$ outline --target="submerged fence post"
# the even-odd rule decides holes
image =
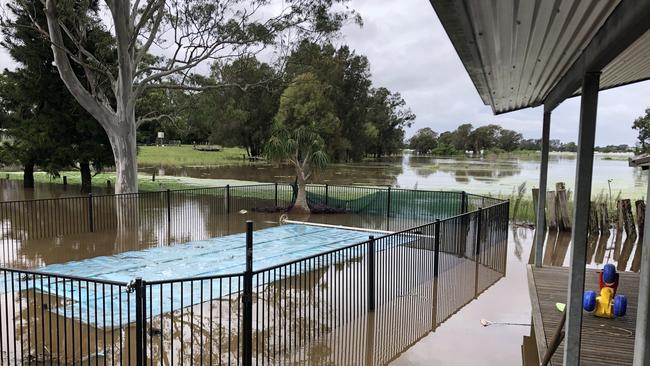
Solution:
[[[440,244],[440,219],[436,219],[434,229],[434,277],[438,279],[439,271],[439,266]]]
[[[88,216],[89,230],[90,232],[94,232],[94,226],[93,207],[93,198],[92,193],[88,193]]]
[[[329,197],[328,190],[329,192],[329,185],[327,184],[325,184],[325,203],[326,207],[328,205]]]
[[[467,213],[468,207],[467,197],[467,193],[464,191],[462,191],[461,200],[461,214]]]
[[[390,230],[390,219],[391,199],[391,188],[389,185],[387,192],[387,215],[386,220],[387,218],[386,229],[387,231]]]
[[[244,286],[242,299],[243,305],[243,317],[242,324],[243,330],[242,334],[243,338],[243,366],[252,366],[252,346],[253,342],[252,321],[252,304],[253,260],[253,222],[249,220],[246,223],[246,266],[243,281],[243,287]]]
[[[143,278],[136,278],[133,287],[135,291],[136,319],[136,324],[135,328],[136,336],[136,365],[141,366],[146,364],[145,342],[144,338],[146,325],[145,321],[146,317],[145,313],[146,309],[144,283]]]
[[[375,310],[375,254],[375,240],[374,236],[369,236],[368,249],[369,253],[368,254],[368,310],[372,312]]]
[[[226,213],[230,213],[230,184],[226,185]]]
[[[279,183],[275,182],[275,206],[277,209],[278,205],[278,184]]]
[[[167,218],[168,228],[169,228],[171,221],[171,193],[170,189],[167,189],[166,192],[167,213]]]
[[[476,213],[477,217],[476,218],[476,246],[475,244],[476,249],[475,254],[477,259],[477,261],[479,256],[481,244],[481,227],[482,209],[483,208],[479,207]]]

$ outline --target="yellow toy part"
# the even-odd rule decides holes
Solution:
[[[600,291],[600,295],[596,299],[596,306],[594,311],[594,315],[599,317],[608,318],[614,318],[613,304],[614,294],[614,290],[609,287],[603,287]]]

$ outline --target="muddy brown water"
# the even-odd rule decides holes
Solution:
[[[440,190],[464,190],[475,194],[510,195],[524,182],[529,193],[532,187],[538,186],[539,176],[539,157],[535,155],[524,158],[443,158],[420,156],[406,154],[402,156],[392,157],[358,163],[332,164],[311,179],[315,183],[373,185]],[[159,166],[141,166],[139,171],[150,174],[197,178],[246,180],[264,182],[289,182],[294,180],[295,175],[290,168],[264,163],[254,163],[245,165],[212,167],[206,166],[187,166],[181,167]],[[597,153],[594,159],[594,175],[591,189],[594,194],[608,195],[611,189],[613,199],[619,191],[624,198],[636,199],[645,196],[647,185],[647,175],[639,168],[630,168],[625,157],[612,157]],[[576,161],[575,154],[551,154],[549,161],[549,182],[565,182],[568,190],[574,191]]]
[[[299,347],[273,357],[276,363],[285,364],[355,365],[361,363],[380,365],[392,362],[401,363],[404,357],[418,357],[418,345],[458,322],[471,329],[482,329],[480,323],[464,319],[463,309],[483,299],[503,280],[502,275],[470,261],[462,261],[443,273],[438,282],[424,281],[415,286],[413,291],[396,296],[394,300],[380,305],[375,316],[365,316],[362,311],[339,326],[329,329],[322,324],[306,321],[303,311],[305,303],[291,300],[265,307],[277,313],[281,308],[294,314],[300,314],[298,322],[291,325],[300,329],[315,327],[326,332],[300,338]],[[279,224],[280,213],[258,213],[247,210],[223,214],[222,201],[187,199],[173,205],[179,221],[167,227],[164,210],[142,202],[137,209],[147,213],[147,218],[130,225],[87,233],[73,233],[50,238],[31,238],[27,235],[14,242],[8,253],[13,258],[11,264],[25,268],[31,268],[151,247],[243,232],[245,220],[253,220],[257,229]],[[163,329],[150,333],[150,358],[172,364],[206,361],[209,353],[226,363],[233,362],[239,357],[237,323],[225,323],[221,320],[239,316],[232,304],[239,304],[240,300],[223,298],[151,318],[150,327]],[[37,350],[25,357],[44,362],[55,355],[54,350],[68,351],[70,358],[83,355],[92,362],[109,362],[116,358],[129,358],[128,350],[134,348],[127,335],[133,331],[132,327],[117,329],[101,329],[60,319],[44,308],[51,309],[57,298],[39,296],[32,289],[21,295],[11,308],[32,307],[32,320],[23,319],[16,324],[16,329],[4,330],[3,338],[8,339],[12,332],[23,334],[31,330]],[[331,266],[326,272],[304,274],[299,278],[318,279],[311,287],[295,287],[302,279],[291,280],[271,286],[273,293],[287,291],[300,299],[310,298],[304,293],[312,293],[315,285],[322,292],[332,288],[334,294],[349,291],[339,291],[347,281],[339,276],[355,266],[363,266],[362,262]],[[380,229],[386,229],[385,216],[334,214],[330,215],[289,216],[295,220]],[[284,330],[274,329],[275,333],[264,331],[256,335],[262,345],[255,351],[262,357],[273,344],[261,340],[283,334]],[[67,334],[57,342],[57,332],[51,341],[46,335],[58,326],[76,332],[77,342]],[[207,328],[220,331],[223,337],[231,335],[231,345],[206,336]],[[526,295],[525,288],[512,288],[506,296]],[[413,276],[404,263],[405,276],[396,283],[403,283]],[[513,339],[508,348],[517,349],[521,339]],[[42,218],[54,224],[62,217],[50,216]],[[88,358],[88,349],[106,349]],[[227,313],[208,319],[206,313],[221,314],[228,307]],[[513,244],[508,249],[508,268],[513,265],[510,260]],[[64,342],[80,344],[74,350]],[[405,227],[415,226],[415,222],[402,222]],[[315,309],[322,305],[315,302],[307,309]],[[446,360],[453,360],[455,356],[451,352]],[[255,304],[264,304],[263,298],[259,298]],[[515,364],[514,352],[510,352],[511,360]],[[464,337],[457,337],[456,342],[462,342]],[[65,357],[56,352],[56,358]],[[431,296],[434,286],[436,297]],[[205,335],[195,339],[197,333]],[[243,202],[242,207],[251,205]]]
[[[512,228],[509,235],[506,276],[491,283],[490,275],[483,276],[489,285],[485,291],[472,294],[470,290],[466,291],[457,283],[439,295],[449,302],[450,315],[440,322],[432,322],[432,303],[423,296],[410,296],[402,298],[379,310],[375,316],[363,316],[309,343],[297,351],[285,356],[283,364],[312,364],[353,365],[358,363],[408,365],[519,364],[521,338],[529,333],[528,327],[499,325],[498,322],[525,323],[530,321],[530,308],[526,280],[525,265],[529,260],[533,231],[521,228]],[[12,258],[12,265],[24,268],[31,268],[151,247],[244,232],[246,220],[254,220],[256,229],[278,225],[281,213],[235,212],[229,215],[216,214],[197,201],[188,200],[178,203],[180,212],[195,212],[174,229],[160,224],[165,213],[160,210],[148,211],[149,215],[159,219],[137,223],[137,227],[110,228],[92,233],[78,233],[62,235],[54,238],[25,238],[14,242],[12,247],[3,246],[4,254]],[[640,251],[635,245],[613,231],[609,234],[591,238],[589,242],[588,261],[592,267],[600,267],[604,263],[617,263],[620,270],[637,270]],[[297,220],[382,229],[386,224],[384,217],[343,215],[311,215],[291,218]],[[570,246],[569,233],[553,233],[547,242],[544,255],[544,265],[566,265]],[[25,194],[24,198],[41,198],[51,194],[76,196],[77,192],[60,190],[43,184],[32,193]],[[485,328],[480,325],[480,319],[492,320],[496,324]],[[177,352],[184,347],[181,342],[173,344]],[[214,350],[226,355],[234,351],[227,349]],[[178,313],[176,319],[190,316],[185,313]],[[55,224],[61,217],[49,217]],[[170,322],[172,317],[156,321]],[[462,353],[458,351],[459,345],[464,345]],[[197,314],[201,307],[195,307]]]
[[[0,179],[0,202],[41,199],[64,197],[73,197],[84,196],[80,192],[80,186],[74,185],[69,185],[66,187],[60,184],[52,183],[35,183],[34,189],[24,189],[22,180],[12,180]],[[111,194],[115,192],[111,189],[97,187],[93,187],[93,193],[98,195],[101,194]]]
[[[360,289],[354,278],[363,279],[365,264],[361,259],[326,267],[271,283],[254,297],[253,323],[259,330],[254,333],[254,357],[285,365],[367,365],[404,364],[404,357],[418,357],[417,345],[460,324],[488,336],[494,336],[477,322],[466,324],[464,309],[484,299],[503,279],[503,275],[470,259],[444,253],[441,257],[441,275],[437,278],[431,277],[431,269],[420,265],[409,267],[412,257],[386,251],[379,254],[378,261],[404,262],[394,267],[400,269],[402,288],[398,284],[396,296],[380,297],[376,313],[370,314],[360,310],[366,306],[363,300],[359,306],[351,305]],[[16,354],[44,363],[80,359],[100,363],[133,360],[133,327],[126,324],[117,328],[100,328],[65,318],[48,311],[62,302],[53,297],[40,295],[31,289],[19,295],[18,302],[13,298],[14,306],[23,307],[20,320],[11,328],[2,328],[4,340],[17,333],[21,340],[32,338],[34,350],[18,346]],[[241,350],[238,346],[240,309],[238,296],[231,296],[161,314],[154,314],[149,318],[146,339],[148,359],[154,364],[234,364],[240,362]],[[407,360],[406,364],[427,364],[433,356],[443,364],[467,364],[453,352],[446,355],[429,351],[425,362]],[[507,364],[516,364],[516,359],[510,359],[499,354],[498,358],[484,357],[475,359],[471,364],[492,364],[497,360],[507,360]],[[470,343],[464,336],[455,338],[456,342],[480,349],[482,345]],[[426,252],[418,260],[432,262],[433,252]],[[288,351],[283,349],[288,333],[291,347]],[[330,327],[333,318],[340,319],[335,327]],[[406,253],[408,248],[396,247],[398,251]],[[519,340],[513,339],[511,345],[514,349]],[[391,278],[378,273],[378,278]]]

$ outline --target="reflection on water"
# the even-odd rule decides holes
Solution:
[[[482,159],[464,158],[460,159],[413,156],[407,154],[402,157],[385,158],[379,161],[366,161],[361,163],[341,164],[331,164],[314,178],[314,183],[377,185],[407,188],[417,187],[421,189],[464,190],[474,193],[510,194],[524,181],[528,187],[538,186],[539,176],[539,162],[535,156],[530,159]],[[282,181],[293,181],[294,173],[290,168],[262,163],[256,163],[242,166],[212,167],[141,167],[141,171],[161,175],[201,178],[246,180],[266,182]],[[612,160],[596,153],[594,164],[593,190],[594,194],[609,192],[608,180],[611,180],[611,188],[614,195],[621,191],[624,197],[637,198],[645,194],[647,178],[638,168],[629,168],[626,160]],[[576,156],[552,154],[549,160],[549,182],[565,182],[568,190],[574,190]]]
[[[481,294],[503,277],[502,274],[480,265],[473,261],[443,254],[442,263],[444,268],[438,279],[423,282],[411,290],[408,295],[401,296],[378,307],[374,313],[365,314],[319,338],[282,360],[280,364],[300,365],[304,364],[323,365],[386,365],[393,361],[415,344],[436,330],[464,307],[481,296]]]
[[[510,194],[521,184],[525,182],[528,188],[538,186],[539,174],[539,161],[535,159],[461,159],[412,156],[407,154],[402,157],[393,157],[359,163],[341,164],[332,164],[313,178],[313,183],[346,184],[384,186],[440,190],[463,190],[474,193]],[[265,182],[293,182],[295,175],[292,168],[263,163],[250,163],[237,166],[207,167],[190,166],[179,167],[140,166],[140,172],[161,175],[197,178],[239,180]],[[594,162],[593,193],[609,195],[610,184],[613,197],[620,191],[623,198],[639,198],[645,195],[647,175],[637,168],[629,168],[626,160],[611,160],[597,153]],[[60,185],[37,184],[35,190],[24,190],[20,181],[4,181],[0,181],[0,199],[4,201],[79,195],[78,187],[70,186],[65,192]],[[551,154],[549,164],[549,182],[565,182],[568,190],[574,190],[576,156]],[[96,194],[107,193],[105,189],[95,188]],[[224,185],[216,183],[212,185]]]
[[[432,277],[432,253],[430,239],[407,246],[399,246],[378,252],[378,263],[387,262],[400,271],[400,276],[384,276],[396,283],[400,293],[381,302],[373,316],[364,316],[365,312],[334,311],[365,297],[364,281],[353,281],[355,277],[367,274],[367,261],[360,256],[295,275],[291,271],[280,280],[258,287],[255,299],[256,340],[260,342],[255,351],[260,356],[269,355],[268,348],[280,344],[265,340],[283,336],[288,330],[277,326],[273,315],[288,311],[294,317],[284,326],[293,329],[301,346],[272,358],[284,364],[385,364],[396,358],[414,344],[440,329],[462,309],[490,292],[486,290],[504,276],[459,252],[442,255],[438,280]],[[230,208],[231,214],[225,213],[223,197],[211,195],[171,199],[171,221],[164,206],[160,206],[160,196],[150,194],[132,208],[140,219],[113,228],[85,234],[68,234],[49,239],[34,238],[22,223],[3,222],[3,227],[23,233],[12,249],[13,260],[24,267],[33,267],[181,242],[242,232],[247,219],[255,220],[256,228],[277,225],[279,214],[254,213],[249,208],[272,204],[258,199],[240,198]],[[161,311],[152,313],[148,323],[149,357],[157,363],[171,364],[221,361],[236,360],[240,357],[239,340],[240,299],[238,295],[206,294],[204,280],[190,280],[183,283],[191,288],[190,294],[200,291],[200,297],[209,296],[209,300],[197,305],[172,286],[164,293],[162,283],[158,295],[151,296],[153,286],[147,290],[149,307]],[[32,307],[33,315],[16,324],[15,334],[43,333],[29,345],[49,350],[30,354],[37,360],[62,357],[59,353],[68,346],[54,346],[57,340],[42,337],[51,326],[67,327],[78,336],[79,348],[70,350],[70,358],[100,349],[88,358],[100,362],[126,357],[121,350],[129,347],[131,338],[116,340],[117,335],[134,332],[129,326],[118,331],[86,324],[70,322],[50,310],[57,307],[57,296],[44,296],[32,289],[19,293],[17,302],[7,308]],[[296,219],[370,228],[386,229],[384,215],[312,215]],[[329,308],[329,316],[346,320],[332,329],[328,320],[314,318],[313,313]],[[168,296],[181,296],[179,307],[156,307],[154,301],[162,302]],[[47,226],[62,218],[50,215],[39,219]],[[93,298],[81,299],[85,308],[98,307]],[[460,237],[471,245],[475,234],[468,231]],[[488,246],[482,249],[482,258],[493,258],[488,241]],[[404,226],[414,226],[417,222],[401,221]],[[388,291],[380,285],[377,290],[379,295]],[[355,309],[366,309],[362,299]],[[352,299],[352,290],[363,294]],[[384,273],[378,270],[378,285]],[[364,348],[355,347],[357,341],[361,341]],[[276,301],[281,293],[283,301]],[[305,267],[314,264],[308,260]],[[316,326],[317,332],[309,331]]]
[[[423,338],[437,332],[445,322],[451,321],[461,309],[479,298],[503,276],[471,259],[443,253],[441,258],[440,277],[422,281],[413,281],[416,277],[412,276],[407,292],[388,301],[381,302],[374,313],[351,311],[350,304],[359,294],[353,294],[361,287],[351,280],[364,278],[364,261],[356,259],[281,279],[256,289],[253,308],[254,361],[290,365],[384,365],[390,363]],[[26,341],[25,345],[13,348],[8,354],[13,360],[54,361],[88,360],[105,363],[134,361],[134,329],[131,320],[120,318],[118,326],[106,326],[113,321],[112,311],[106,316],[106,306],[93,300],[80,297],[80,301],[94,311],[96,321],[89,324],[75,320],[71,312],[66,316],[52,309],[64,306],[63,301],[49,294],[44,296],[35,290],[25,290],[10,295],[11,309],[21,308],[19,322],[15,322],[13,328],[2,328],[3,339]],[[208,300],[193,306],[191,298],[184,296],[187,306],[183,307],[183,291],[171,292],[172,286],[161,285],[160,299],[149,292],[160,285],[153,285],[145,293],[149,306],[169,297],[180,299],[180,307],[149,312],[144,343],[148,360],[153,364],[232,364],[241,362],[241,299],[239,294],[229,295],[211,294],[212,280],[185,280],[183,285],[192,287]],[[340,325],[330,328],[333,317],[341,319]],[[366,306],[362,293],[360,309]],[[432,269],[419,268],[430,274]],[[115,292],[123,292],[122,288],[114,288]]]
[[[9,201],[27,200],[60,197],[68,197],[83,196],[80,192],[80,186],[72,185],[65,187],[59,184],[43,183],[35,183],[34,189],[24,189],[22,180],[12,180],[0,179],[0,202]],[[114,192],[113,189],[102,188],[98,187],[93,187],[93,194],[109,194]]]
[[[619,271],[639,271],[642,250],[639,243],[643,241],[635,236],[627,237],[623,231],[614,228],[600,233],[591,233],[588,238],[586,258],[588,268],[602,268],[604,264],[611,263],[616,265]],[[571,245],[571,233],[562,231],[552,230],[547,234],[543,257],[543,265],[548,266],[561,266],[568,267],[570,258],[569,253]],[[532,263],[534,259],[531,257],[528,263]]]

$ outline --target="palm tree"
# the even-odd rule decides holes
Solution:
[[[306,197],[306,183],[313,173],[325,167],[328,161],[324,137],[335,136],[340,128],[340,122],[335,113],[334,105],[323,92],[326,87],[312,73],[304,73],[293,79],[291,83],[282,94],[278,111],[274,119],[274,124],[271,135],[266,145],[266,155],[271,160],[281,162],[288,162],[295,169],[298,188],[296,200],[292,210],[310,213]]]
[[[295,170],[297,181],[298,190],[295,202],[292,211],[298,211],[302,213],[309,213],[310,209],[307,202],[306,193],[306,186],[307,182],[314,172],[324,168],[328,161],[328,157],[324,149],[325,145],[323,140],[318,133],[308,126],[302,126],[292,131],[284,126],[276,125],[270,139],[267,144],[267,155],[271,160],[288,162]]]

